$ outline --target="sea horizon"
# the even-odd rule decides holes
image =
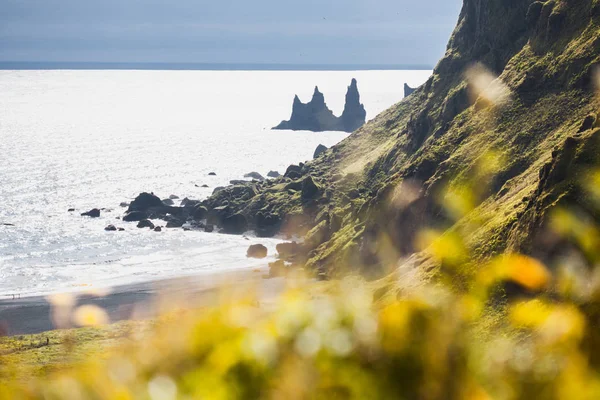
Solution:
[[[191,70],[214,71],[370,71],[374,70],[395,71],[411,70],[415,71],[428,70],[433,70],[435,66],[420,64],[322,64],[270,63],[182,63],[160,62],[87,62],[65,61],[0,61],[0,70]]]

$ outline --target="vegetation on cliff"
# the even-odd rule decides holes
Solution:
[[[595,120],[597,105],[594,76],[600,55],[599,4],[593,0],[534,1],[466,0],[446,53],[427,82],[408,98],[384,112],[336,146],[304,165],[294,167],[294,174],[259,186],[250,201],[236,201],[231,195],[227,201],[232,212],[245,214],[253,227],[258,215],[272,215],[283,233],[307,235],[306,259],[308,267],[331,274],[339,270],[356,269],[376,276],[396,269],[397,261],[420,251],[418,236],[424,230],[457,231],[475,219],[486,219],[477,230],[468,232],[468,245],[479,260],[507,251],[522,251],[545,259],[553,255],[535,244],[545,227],[549,210],[560,202],[585,208],[585,200],[572,188],[580,167],[593,164],[597,159]],[[469,210],[459,216],[448,214],[440,204],[448,201],[472,178],[477,179],[478,190]],[[320,189],[310,198],[302,197],[299,188],[305,179],[311,179]],[[219,205],[226,191],[209,200],[210,204]],[[482,176],[477,169],[486,162],[491,169]]]

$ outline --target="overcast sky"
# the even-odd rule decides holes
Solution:
[[[155,62],[236,63],[335,64],[379,64],[434,65],[444,52],[449,36],[457,21],[462,0],[161,0],[0,0],[0,61]]]

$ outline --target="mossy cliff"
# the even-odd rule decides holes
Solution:
[[[506,250],[516,250],[548,256],[549,252],[538,244],[538,232],[547,220],[548,210],[561,202],[587,207],[576,186],[581,166],[594,164],[600,153],[597,146],[598,136],[594,114],[599,109],[595,97],[594,75],[600,59],[600,2],[596,0],[465,0],[457,26],[449,42],[446,53],[427,82],[406,99],[387,110],[339,144],[307,164],[290,167],[284,178],[243,188],[233,187],[220,191],[206,202],[210,209],[227,203],[228,213],[241,213],[248,219],[250,227],[258,227],[265,235],[277,232],[305,235],[306,265],[329,274],[348,267],[378,274],[395,267],[399,259],[417,253],[416,237],[425,229],[464,231],[473,219],[484,221],[468,231],[468,243],[473,253],[481,259]],[[469,185],[474,188],[477,200],[473,208],[454,213],[443,205],[454,201],[448,193]]]

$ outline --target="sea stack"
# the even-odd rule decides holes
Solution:
[[[407,97],[413,93],[416,89],[417,88],[412,88],[405,83],[404,86],[404,97]]]
[[[356,79],[352,79],[351,84],[348,88],[345,101],[345,107],[341,117],[341,122],[343,126],[343,131],[352,132],[364,125],[366,120],[366,112],[363,104],[360,103],[360,95],[358,91]]]
[[[287,121],[283,121],[272,129],[279,130],[304,130],[316,132],[327,131],[339,131],[352,132],[364,125],[366,118],[366,112],[364,107],[360,102],[360,96],[358,91],[356,79],[353,78],[346,95],[346,103],[341,117],[336,117],[333,113],[327,106],[323,95],[316,86],[310,103],[302,103],[297,95],[294,98],[291,118]]]

